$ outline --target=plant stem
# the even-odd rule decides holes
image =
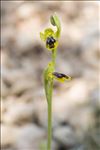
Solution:
[[[51,150],[51,146],[52,134],[52,91],[53,85],[53,81],[52,81],[50,89],[49,97],[48,104],[48,137],[47,150]]]
[[[55,62],[57,50],[53,50],[52,53],[52,61],[55,68]]]
[[[53,79],[51,79],[49,83],[50,83],[49,86],[49,90],[48,88],[49,92],[47,98],[48,96],[47,100],[48,98],[48,137],[47,150],[51,150],[51,146],[52,134],[52,98],[53,84]],[[55,68],[56,51],[55,49],[53,52],[52,50],[52,59],[53,65]]]

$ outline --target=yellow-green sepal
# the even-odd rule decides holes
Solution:
[[[46,37],[45,37],[44,33],[40,32],[40,37],[42,41],[46,41]]]
[[[52,36],[53,37],[55,38],[55,34],[53,30],[50,28],[48,28],[44,30],[44,33],[40,32],[40,37],[42,41],[46,41],[47,38]]]
[[[56,13],[50,17],[50,21],[52,25],[57,27],[57,31],[55,32],[56,38],[59,38],[60,36],[61,30],[61,26],[60,21],[57,15],[56,14]]]

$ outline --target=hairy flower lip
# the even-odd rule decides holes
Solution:
[[[51,39],[51,37],[47,37],[46,44],[46,48],[49,50],[55,50],[58,46],[58,41],[54,38],[52,36],[52,39],[54,39],[54,41],[48,41],[48,39]]]
[[[58,45],[58,41],[56,35],[56,33],[50,28],[46,28],[48,29],[45,29],[43,33],[41,32],[40,31],[40,36],[41,40],[45,42],[47,50],[48,49],[49,50],[53,50],[57,49]],[[48,38],[49,40],[51,38],[52,36],[52,38],[55,42],[51,44],[48,44],[47,40],[48,42]]]
[[[54,72],[52,74],[54,78],[61,82],[63,82],[67,80],[71,80],[71,77],[62,73]]]

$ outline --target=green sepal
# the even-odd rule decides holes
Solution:
[[[40,33],[40,37],[42,41],[46,41],[46,37],[41,31]]]
[[[61,30],[61,26],[60,21],[56,14],[54,14],[54,15],[50,17],[50,21],[52,25],[57,27],[56,36],[56,38],[59,38],[60,36]]]
[[[44,33],[40,32],[40,37],[42,41],[46,41],[47,38],[51,36],[54,37],[55,37],[55,33],[54,32],[51,28],[48,28],[44,30]]]

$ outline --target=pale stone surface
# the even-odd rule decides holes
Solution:
[[[71,147],[77,144],[77,137],[75,135],[74,131],[69,127],[65,127],[67,126],[63,127],[57,127],[54,132],[53,134],[55,138],[59,143],[64,143],[62,144],[68,146],[66,147]]]
[[[34,104],[31,103],[29,104],[30,103],[26,104],[28,103],[25,104],[21,102],[17,103],[13,103],[13,102],[8,105],[8,107],[9,107],[7,111],[7,113],[6,111],[3,117],[3,120],[5,123],[12,124],[18,123],[19,124],[23,122],[32,121],[32,119],[34,112]]]
[[[18,129],[17,128],[13,126],[5,125],[2,124],[1,127],[1,146],[4,147],[8,145],[10,146],[16,143]]]
[[[38,150],[40,146],[40,145],[43,141],[43,139],[44,139],[46,135],[45,136],[45,131],[39,127],[35,126],[37,125],[32,124],[29,124],[22,126],[19,131],[18,134],[17,138],[16,147],[18,149],[33,149],[31,148]]]

